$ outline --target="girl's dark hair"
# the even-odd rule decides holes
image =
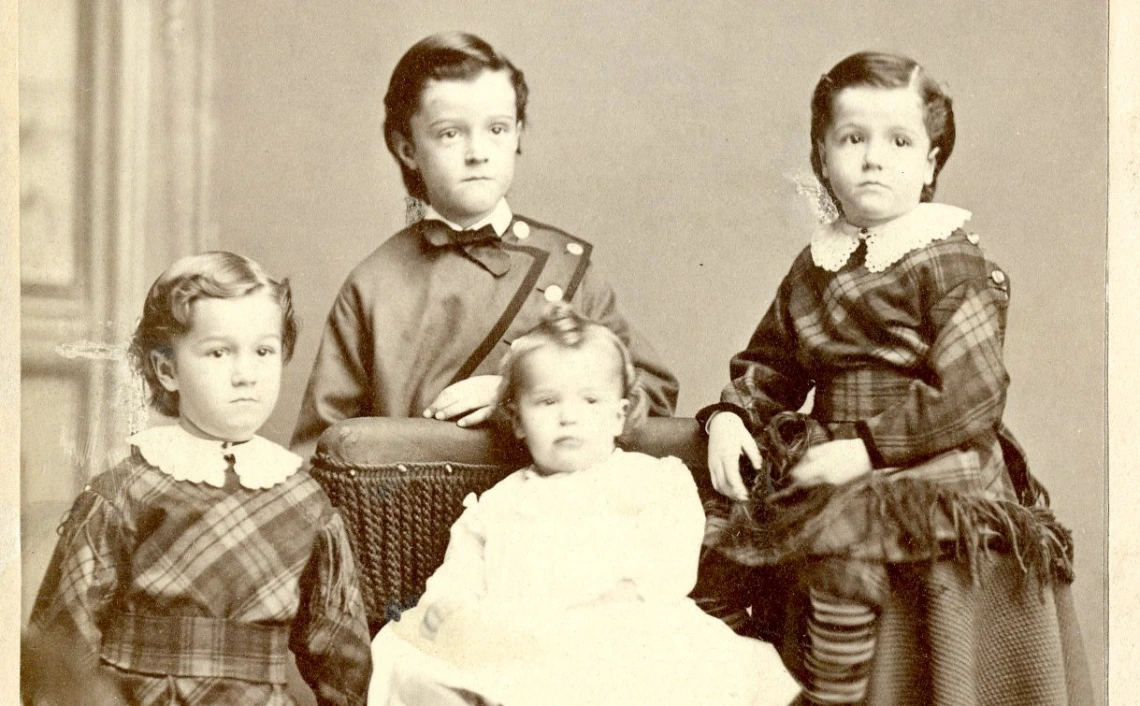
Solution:
[[[550,346],[566,349],[579,349],[597,345],[603,350],[612,349],[621,379],[621,396],[630,403],[622,435],[633,430],[643,422],[648,413],[648,399],[639,381],[630,351],[617,335],[606,327],[585,318],[566,302],[555,302],[547,308],[540,323],[530,331],[514,341],[500,365],[501,382],[496,420],[505,427],[513,423],[517,416],[518,401],[524,382],[524,360],[535,350]]]
[[[523,73],[508,59],[479,37],[465,32],[447,32],[429,36],[413,45],[397,63],[384,99],[386,114],[384,125],[384,136],[388,148],[400,166],[404,183],[410,195],[422,201],[427,201],[426,188],[418,171],[408,168],[399,157],[397,135],[411,141],[410,119],[419,108],[422,94],[429,81],[456,80],[472,80],[484,71],[507,71],[516,96],[516,119],[525,126],[525,118],[528,90]]]
[[[845,88],[863,86],[883,88],[911,88],[915,90],[923,107],[924,123],[933,148],[937,148],[933,180],[922,190],[921,201],[928,202],[933,199],[938,176],[953,151],[956,135],[952,100],[920,64],[905,56],[874,52],[861,52],[843,59],[821,78],[814,90],[811,106],[811,165],[817,177],[825,187],[842,214],[842,208],[822,170],[822,157],[819,148],[832,121],[835,96]]]
[[[257,263],[250,259],[230,252],[214,251],[181,258],[160,275],[149,290],[142,315],[130,344],[131,359],[146,381],[152,406],[166,416],[177,416],[179,407],[178,393],[169,391],[160,384],[151,354],[156,351],[166,358],[172,356],[175,342],[189,331],[192,325],[192,303],[203,297],[226,299],[241,297],[261,290],[280,305],[282,313],[282,354],[286,362],[292,358],[298,330],[288,279],[274,279]]]

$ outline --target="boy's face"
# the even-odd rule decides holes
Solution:
[[[903,215],[919,204],[924,187],[933,181],[937,148],[932,149],[925,125],[923,108],[919,96],[913,89],[855,86],[842,89],[833,99],[831,124],[818,147],[822,158],[823,173],[842,206],[846,220],[859,227],[873,227]]]
[[[191,329],[175,342],[173,354],[169,359],[156,352],[152,354],[159,381],[167,391],[178,391],[180,423],[193,434],[224,441],[245,441],[252,437],[272,413],[278,397],[283,363],[282,328],[282,310],[278,303],[262,292],[254,292],[243,296],[227,299],[203,297],[191,304]]]
[[[418,171],[424,182],[430,205],[445,218],[466,228],[490,213],[511,186],[521,129],[516,110],[516,95],[506,70],[482,72],[470,80],[429,80],[420,97],[420,106],[410,120],[410,136],[397,135],[397,154],[406,167]]]
[[[529,353],[523,361],[523,388],[517,402],[516,435],[525,441],[537,468],[544,473],[570,473],[588,468],[607,459],[614,452],[615,438],[622,433],[629,402],[621,397],[620,373],[614,360],[615,355],[601,348],[595,341],[582,348],[569,349],[552,346],[541,347]]]

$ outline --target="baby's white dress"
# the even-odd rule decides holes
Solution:
[[[419,604],[382,629],[373,642],[373,674],[369,697],[371,706],[404,706],[403,684],[424,681],[473,692],[487,701],[508,706],[767,705],[788,704],[800,690],[770,645],[736,635],[719,621],[706,615],[687,597],[695,582],[705,517],[690,471],[678,460],[616,450],[607,461],[580,472],[544,476],[531,467],[515,472],[475,499],[469,495],[464,513],[452,528],[445,561],[428,582]],[[457,605],[430,639],[421,626],[426,609],[439,601]],[[635,589],[639,599],[612,600],[602,596],[622,584]]]

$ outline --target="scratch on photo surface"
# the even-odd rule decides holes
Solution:
[[[147,425],[149,417],[145,383],[141,374],[129,362],[128,357],[129,345],[122,343],[109,343],[85,340],[60,343],[54,348],[57,355],[70,360],[111,361],[114,367],[105,373],[111,381],[112,410],[124,417],[128,435],[132,435],[144,429]]]
[[[93,360],[125,360],[127,353],[127,346],[120,344],[112,344],[89,341],[75,341],[58,344],[55,349],[56,353],[64,358],[71,359],[83,358]]]
[[[814,217],[821,223],[830,223],[839,217],[838,210],[826,188],[813,173],[805,172],[799,172],[786,176],[794,183],[797,194],[805,197]]]

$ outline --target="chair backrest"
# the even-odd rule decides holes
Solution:
[[[345,519],[360,574],[366,609],[372,633],[419,599],[428,578],[442,562],[449,538],[449,529],[462,512],[462,500],[470,492],[478,494],[530,461],[516,440],[487,429],[463,429],[454,424],[415,418],[360,418],[341,422],[326,430],[318,444],[311,471]],[[693,419],[651,419],[621,442],[624,448],[660,457],[674,456],[685,462],[692,472],[703,500],[713,495],[707,469],[706,444]]]

